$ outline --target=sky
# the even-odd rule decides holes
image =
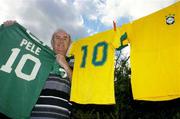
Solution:
[[[170,5],[176,2],[176,0],[0,0],[0,24],[7,20],[15,20],[29,30],[37,37],[42,41],[44,41],[50,47],[50,40],[53,33],[55,31],[58,29],[63,29],[71,35],[73,41],[81,38],[86,37],[105,30],[113,28],[113,20],[117,21],[117,26],[121,26],[123,24],[140,18]]]

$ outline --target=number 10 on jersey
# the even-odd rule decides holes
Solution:
[[[92,56],[92,61],[91,61],[94,66],[101,66],[105,63],[107,58],[107,54],[108,44],[105,42],[100,42],[98,43],[94,46],[92,55],[93,57]],[[81,49],[83,53],[82,60],[80,67],[83,68],[85,68],[86,60],[87,60],[88,50],[88,45],[84,45],[86,46],[82,46]],[[99,60],[97,60],[98,50],[101,46],[103,48],[102,52],[102,56],[101,60],[97,61]]]
[[[25,80],[30,81],[35,79],[38,72],[40,68],[41,64],[40,60],[39,59],[35,57],[30,54],[24,54],[21,58],[15,69],[14,69],[16,76],[20,78]],[[2,65],[0,68],[0,70],[5,72],[7,73],[11,73],[12,71],[12,66],[14,63],[16,59],[20,52],[20,49],[16,48],[14,48],[11,50],[12,52],[9,58],[6,63],[7,64]],[[24,66],[28,59],[29,60],[30,60],[34,62],[35,64],[31,72],[31,74],[26,74],[22,72],[22,70]]]

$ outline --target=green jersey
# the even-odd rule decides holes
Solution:
[[[0,26],[0,55],[1,53],[0,62],[0,112],[12,118],[19,119],[29,118],[31,111],[37,100],[39,95],[50,72],[54,63],[55,59],[54,53],[50,48],[46,46],[34,36],[27,30],[23,27],[17,23],[7,27]]]

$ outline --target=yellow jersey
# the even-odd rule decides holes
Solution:
[[[113,30],[109,30],[101,33],[96,34],[92,36],[78,40],[71,45],[68,55],[74,55],[75,59],[72,79],[72,83],[70,100],[77,103],[84,104],[114,104],[115,102],[114,89],[114,65],[115,49],[119,47],[120,47],[120,36],[119,32],[117,32]]]
[[[180,97],[180,1],[170,6],[160,10],[154,13],[125,25],[121,28],[126,31],[127,37],[130,43],[130,57],[131,67],[132,71],[131,80],[133,95],[134,99],[139,100],[161,101],[166,100],[174,99]]]

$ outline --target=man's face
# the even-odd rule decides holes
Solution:
[[[64,32],[58,32],[54,35],[53,44],[53,49],[56,54],[60,54],[65,56],[69,46],[70,42],[70,38],[68,34]]]

